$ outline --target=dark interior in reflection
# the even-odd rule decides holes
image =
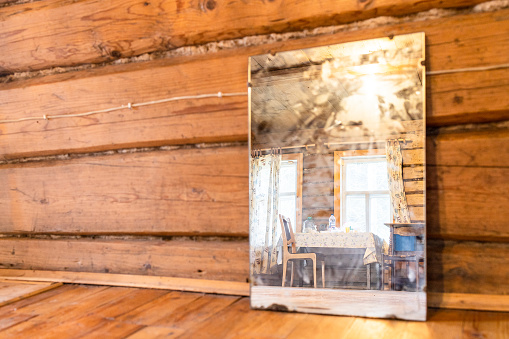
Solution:
[[[368,42],[337,45],[257,56],[250,59],[251,117],[250,222],[251,278],[253,285],[297,287],[342,288],[413,291],[425,291],[425,177],[424,70],[422,66],[424,43],[422,34],[412,34]]]

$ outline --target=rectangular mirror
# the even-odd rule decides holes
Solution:
[[[250,131],[250,258],[251,304],[253,308],[303,312],[426,320],[425,113],[424,32],[384,38],[254,56],[249,59]]]

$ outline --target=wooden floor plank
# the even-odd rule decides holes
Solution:
[[[309,315],[306,322],[304,322],[295,327],[293,331],[289,334],[289,338],[296,338],[301,337],[306,338],[319,337],[323,339],[333,338],[336,339],[344,338],[340,333],[345,329],[351,327],[357,318],[351,317],[340,317],[316,315]]]
[[[185,330],[190,329],[231,305],[239,299],[239,297],[219,295],[212,295],[208,294],[202,296],[187,304],[175,309],[175,311],[158,320],[159,326],[170,326],[173,328],[179,328]]]
[[[24,322],[34,317],[34,315],[20,314],[18,314],[14,312],[10,312],[10,314],[5,314],[0,317],[0,331],[7,329],[22,322]]]
[[[202,297],[205,294],[199,293],[190,293],[173,291],[157,299],[119,317],[119,321],[145,325],[151,325],[169,317],[174,317],[178,316],[177,310]]]
[[[168,292],[144,289],[126,288],[87,287],[75,285],[66,285],[48,292],[47,298],[42,298],[42,294],[0,308],[0,338],[98,338],[102,337],[115,338],[309,338],[313,337],[350,339],[365,338],[401,338],[405,339],[424,338],[493,338],[498,339],[507,338],[509,334],[509,312],[484,312],[457,310],[430,310],[428,322],[413,322],[385,319],[376,319],[250,310],[249,298],[184,292]],[[12,307],[18,304],[19,310]]]
[[[127,337],[143,328],[143,326],[134,324],[123,323],[102,318],[101,317],[101,321],[94,327],[88,331],[84,334],[77,333],[77,335],[73,338],[97,338],[105,336],[109,338],[123,338]],[[65,336],[68,335],[64,332]]]
[[[74,288],[64,293],[58,294],[50,298],[26,306],[23,310],[24,313],[38,315],[49,313],[50,311],[53,313],[62,312],[62,310],[67,310],[71,306],[79,304],[85,299],[89,298],[94,295],[108,289],[110,287],[102,286],[74,286]]]
[[[76,287],[73,285],[65,285],[58,288],[48,291],[42,293],[29,298],[20,300],[10,304],[6,305],[0,307],[0,318],[6,317],[10,312],[14,311],[23,312],[24,308],[30,305],[35,304],[41,302],[46,302],[50,300],[54,297],[58,295],[66,293],[66,292],[74,289]]]
[[[62,285],[62,283],[33,282],[15,281],[4,281],[0,283],[1,286],[0,291],[0,306],[6,305],[29,297],[52,289],[58,287]]]
[[[150,338],[154,339],[163,338],[176,338],[185,332],[184,330],[180,329],[164,327],[149,326],[145,327],[131,335],[126,338],[129,339],[141,339]]]

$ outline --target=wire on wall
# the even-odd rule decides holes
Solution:
[[[189,96],[180,96],[145,102],[137,103],[129,103],[126,105],[81,113],[60,115],[47,115],[45,114],[41,117],[30,117],[8,120],[0,120],[0,124],[12,123],[19,122],[44,119],[45,120],[76,117],[81,117],[127,109],[131,109],[139,107],[182,100],[196,99],[211,98],[216,97],[220,98],[224,97],[247,96],[248,92],[240,92],[226,93],[219,92],[212,94],[205,94]],[[509,68],[509,64],[500,64],[498,65],[486,66],[455,69],[431,71],[427,71],[425,75],[436,75],[456,73],[475,72],[487,71],[492,70]]]
[[[103,113],[107,113],[120,110],[127,109],[132,109],[138,107],[146,106],[163,103],[176,101],[183,100],[196,99],[211,98],[215,97],[220,98],[224,97],[245,96],[247,95],[247,92],[242,92],[226,93],[218,92],[214,94],[205,94],[189,96],[184,96],[174,97],[151,101],[138,103],[130,103],[130,102],[126,105],[99,110],[92,111],[81,113],[74,114],[56,115],[46,115],[46,114],[41,117],[29,117],[17,119],[7,120],[0,120],[0,124],[44,119],[45,120],[65,118],[76,117],[81,117],[93,115]]]

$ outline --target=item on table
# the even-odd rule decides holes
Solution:
[[[329,219],[329,230],[336,230],[336,219],[332,213]]]
[[[311,230],[313,229],[314,223],[311,216],[310,215],[307,219],[307,220],[304,221],[302,231],[303,233],[307,233]]]

